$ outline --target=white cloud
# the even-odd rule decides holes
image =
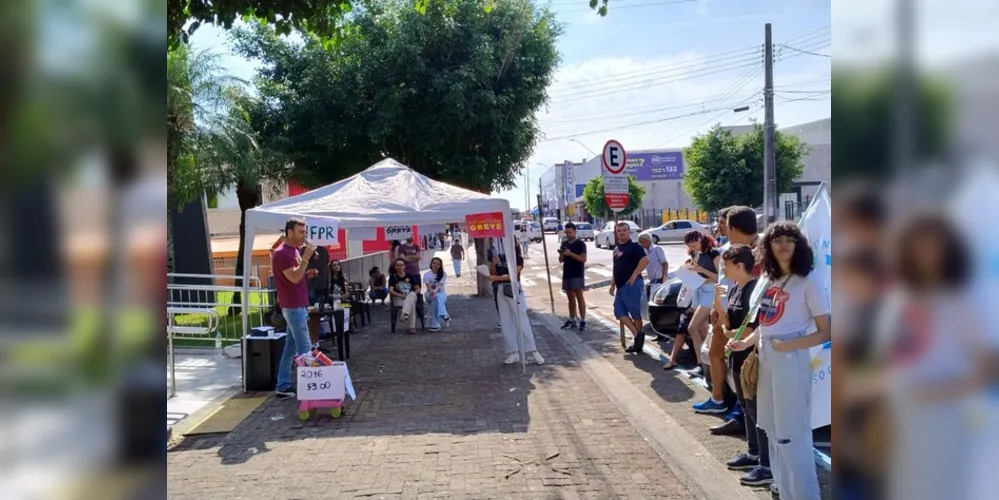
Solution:
[[[708,56],[697,52],[687,52],[654,59],[597,58],[560,68],[549,91],[550,104],[537,115],[547,139],[538,143],[530,160],[532,195],[537,189],[537,180],[543,172],[538,163],[551,166],[569,159],[576,161],[594,156],[587,148],[598,154],[606,140],[617,139],[628,149],[679,148],[686,146],[694,135],[704,132],[716,123],[726,125],[747,124],[750,118],[762,119],[763,64],[752,66],[741,57],[720,61],[713,59],[697,67]],[[828,58],[800,55],[776,63],[774,81],[778,91],[827,90],[829,86],[830,63]],[[775,121],[782,127],[829,117],[829,101],[786,100],[812,97],[807,94],[788,93],[776,100]],[[523,186],[495,195],[509,200],[514,207],[523,207],[525,198]],[[731,111],[742,103],[750,105],[752,110],[738,114]],[[586,132],[594,132],[573,137],[585,146],[568,139],[554,139]],[[710,74],[716,71],[742,65],[746,67]],[[684,79],[692,75],[705,75],[698,78]],[[609,93],[621,89],[630,89],[624,92]]]

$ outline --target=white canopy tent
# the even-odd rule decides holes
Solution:
[[[330,185],[246,211],[246,240],[252,241],[257,231],[282,232],[286,221],[293,217],[335,219],[341,228],[372,230],[377,227],[411,225],[443,224],[456,221],[464,221],[466,215],[491,212],[503,212],[505,221],[513,221],[508,201],[457,187],[427,178],[393,159],[385,159],[358,174]],[[248,332],[248,301],[251,252],[245,252],[242,301],[243,332]],[[515,255],[516,248],[512,224],[506,222],[503,244],[506,255]],[[517,340],[523,367],[524,355],[520,330],[523,318],[517,318],[518,331]],[[519,282],[512,280],[514,295],[519,297]],[[242,351],[246,352],[245,334]],[[246,376],[244,362],[244,389]]]

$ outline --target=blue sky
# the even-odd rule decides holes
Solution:
[[[617,139],[629,150],[686,146],[692,136],[718,123],[728,125],[749,123],[750,119],[763,119],[759,91],[763,88],[762,63],[755,65],[756,51],[763,46],[764,23],[772,22],[774,44],[785,43],[818,54],[830,54],[830,0],[704,0],[670,4],[670,0],[612,0],[609,14],[603,18],[588,10],[588,0],[550,0],[549,4],[567,26],[558,44],[563,60],[549,91],[550,103],[537,114],[546,139],[538,143],[529,162],[531,194],[536,194],[537,180],[546,165],[593,156],[586,148],[598,152],[606,140]],[[775,83],[778,93],[775,117],[780,127],[829,117],[829,95],[819,93],[829,89],[830,58],[786,50],[775,66]],[[194,34],[193,45],[228,53],[225,31],[208,25]],[[253,77],[254,64],[230,54],[226,64],[232,74],[249,80]],[[513,207],[524,209],[526,174],[518,187],[494,195],[510,200]],[[727,111],[744,103],[752,109],[738,114]]]

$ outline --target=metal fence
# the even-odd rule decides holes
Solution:
[[[804,200],[805,201],[797,202],[789,200],[785,202],[784,207],[785,214],[784,215],[786,220],[797,221],[810,204],[812,197],[807,195]]]
[[[634,212],[626,218],[633,221],[641,227],[646,228],[656,227],[666,222],[673,220],[692,220],[707,224],[714,221],[714,215],[706,211],[701,211],[683,208],[684,209],[645,209]]]

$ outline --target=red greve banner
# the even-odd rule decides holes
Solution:
[[[503,216],[503,212],[490,212],[492,213],[471,214],[466,216],[466,224],[469,236],[473,238],[483,238],[492,237],[501,238],[505,236],[505,230]]]

